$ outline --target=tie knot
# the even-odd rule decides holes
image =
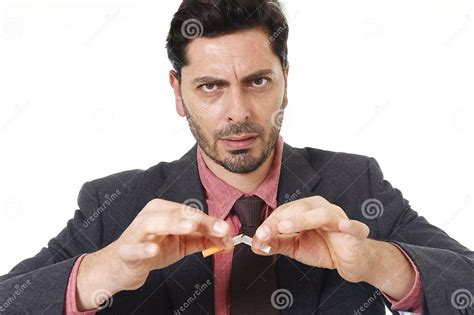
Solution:
[[[262,209],[264,204],[263,200],[256,196],[252,196],[248,197],[242,197],[237,200],[232,210],[238,216],[241,223],[241,233],[245,234],[252,237],[254,235],[257,228],[262,222]]]

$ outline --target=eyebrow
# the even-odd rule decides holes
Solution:
[[[208,76],[203,76],[205,77],[201,77],[193,79],[191,83],[194,84],[204,84],[211,83],[228,84],[229,82],[223,79],[221,79],[216,77]],[[255,72],[244,77],[242,81],[251,81],[255,79],[260,78],[263,76],[271,76],[275,75],[275,71],[271,69],[262,69],[264,70],[259,70]]]

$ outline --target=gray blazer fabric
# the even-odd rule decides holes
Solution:
[[[308,148],[294,148],[284,143],[277,201],[278,205],[308,196],[319,195],[344,209],[349,218],[361,221],[370,227],[370,238],[397,243],[408,253],[419,269],[423,285],[423,314],[474,314],[472,295],[474,291],[474,253],[431,224],[411,208],[400,192],[384,179],[381,169],[375,159],[359,155]],[[197,144],[182,157],[174,162],[162,162],[146,170],[131,170],[86,182],[79,192],[77,209],[65,228],[34,256],[19,263],[7,274],[0,277],[0,313],[11,314],[63,314],[68,277],[75,261],[81,254],[97,251],[117,239],[150,199],[160,198],[181,203],[203,204],[202,211],[207,212],[203,188],[199,179],[196,157]],[[214,314],[214,293],[212,257],[203,258],[199,252],[163,269],[153,271],[141,289],[116,293],[100,313],[123,314]],[[391,305],[377,289],[366,283],[350,283],[342,279],[336,271],[308,266],[282,255],[277,255],[279,287],[285,289],[291,302],[280,311],[284,314],[385,314],[384,305]],[[376,208],[368,207],[368,202],[375,202]]]

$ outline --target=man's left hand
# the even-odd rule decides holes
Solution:
[[[338,273],[346,280],[352,282],[364,281],[371,269],[372,248],[368,237],[370,228],[365,224],[356,220],[350,220],[342,209],[338,206],[329,202],[321,196],[313,196],[286,203],[276,208],[257,230],[252,247],[255,253],[262,255],[282,254],[308,265],[322,268],[337,269]],[[271,245],[271,252],[267,254],[260,250],[265,245]]]

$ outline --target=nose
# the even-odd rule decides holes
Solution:
[[[243,93],[242,89],[238,88],[229,89],[229,96],[227,102],[227,119],[229,123],[241,123],[245,122],[249,119],[250,115],[250,105],[246,98],[245,93]]]

